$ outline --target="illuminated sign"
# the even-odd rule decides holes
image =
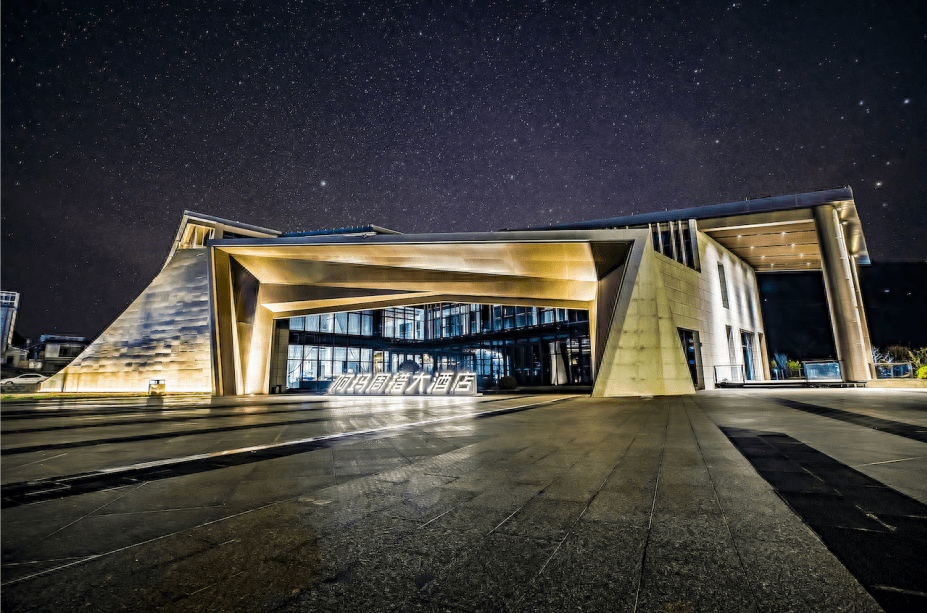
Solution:
[[[462,372],[438,372],[433,375],[423,372],[413,374],[405,372],[395,374],[383,373],[342,374],[334,380],[328,390],[328,395],[391,395],[395,396],[414,395],[446,395],[455,396],[476,395],[477,391],[476,373],[466,371]]]

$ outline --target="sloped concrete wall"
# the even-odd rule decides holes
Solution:
[[[206,249],[177,250],[170,262],[144,291],[108,329],[64,370],[42,384],[42,390],[77,392],[147,392],[150,379],[166,380],[165,392],[212,392],[209,318],[210,316]]]
[[[593,391],[593,396],[600,397],[644,395],[665,395],[690,394],[695,392],[674,320],[658,255],[646,243],[640,255],[639,266],[629,265],[628,274],[634,277],[627,280],[624,290],[633,282],[625,313],[617,313],[612,321],[601,365]],[[622,308],[623,302],[619,296],[618,308]]]

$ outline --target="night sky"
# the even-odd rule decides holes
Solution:
[[[927,255],[927,2],[677,3],[661,9],[615,1],[581,7],[553,2],[439,4],[298,2],[117,2],[5,0],[2,6],[2,288],[22,293],[18,330],[24,337],[53,332],[94,336],[112,322],[155,276],[167,256],[184,208],[290,232],[374,223],[409,233],[489,230],[616,216],[851,185],[873,261],[924,261]]]

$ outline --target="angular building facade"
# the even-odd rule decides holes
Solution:
[[[856,267],[869,259],[851,189],[840,189],[546,227],[481,233],[407,235],[373,226],[324,232],[288,233],[186,212],[164,269],[139,298],[73,363],[43,388],[70,391],[145,391],[153,380],[162,381],[166,392],[198,391],[224,395],[255,394],[289,390],[321,391],[342,374],[462,370],[475,373],[482,388],[510,377],[523,387],[574,386],[598,396],[687,394],[723,383],[770,378],[756,272],[822,270],[841,373],[845,381],[865,381],[874,374]]]

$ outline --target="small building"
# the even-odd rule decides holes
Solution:
[[[28,370],[33,370],[45,375],[51,375],[60,371],[78,357],[90,343],[84,336],[50,334],[41,336],[38,341],[29,345],[26,349],[28,362],[25,366]]]
[[[685,394],[732,381],[769,379],[770,374],[756,272],[810,270],[823,273],[842,380],[863,382],[874,375],[867,324],[862,305],[857,267],[870,261],[852,192],[846,188],[543,227],[476,233],[407,235],[373,226],[316,232],[288,233],[186,211],[164,268],[137,300],[69,366],[42,387],[70,391],[145,391],[152,379],[164,380],[166,392],[199,391],[222,395],[257,394],[289,389],[322,390],[344,373],[467,370],[485,386],[510,376],[522,387],[580,386],[595,396]]]

